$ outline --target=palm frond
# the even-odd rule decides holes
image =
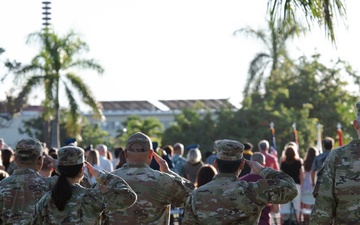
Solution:
[[[236,35],[240,33],[246,36],[247,37],[251,37],[256,38],[261,40],[265,46],[269,49],[271,49],[270,44],[268,42],[266,31],[262,30],[255,30],[249,27],[245,28],[242,28],[235,31],[234,32],[233,34]]]
[[[335,37],[335,33],[333,25],[333,21],[336,17],[340,17],[344,19],[344,23],[346,20],[346,11],[345,0],[311,0],[306,1],[300,0],[268,0],[268,6],[270,17],[277,20],[278,19],[294,26],[298,27],[301,23],[302,18],[298,18],[299,14],[304,17],[309,28],[312,26],[312,22],[316,22],[320,26],[324,25],[326,33],[330,39],[335,45],[336,42]],[[299,12],[299,11],[303,13],[301,14]]]
[[[100,74],[102,74],[104,71],[103,67],[99,64],[93,59],[87,59],[89,60],[84,59],[80,59],[75,61],[68,67],[70,68],[74,68],[72,67],[83,69],[91,69],[96,71]]]
[[[27,99],[33,88],[41,84],[42,79],[43,81],[43,76],[34,76],[30,78],[29,78],[21,91],[18,95],[15,100],[15,104],[19,107],[21,107],[26,104]]]
[[[86,104],[91,107],[93,111],[96,118],[103,119],[104,117],[101,104],[95,100],[95,99],[89,87],[83,82],[81,78],[72,73],[67,73],[66,76],[69,81],[70,81],[74,88],[76,88],[81,97]]]
[[[70,115],[73,119],[73,121],[77,121],[77,120],[79,116],[79,106],[76,101],[74,97],[74,94],[71,89],[67,86],[66,82],[63,82],[63,83],[65,87],[65,91],[68,101],[69,101]]]
[[[254,83],[255,80],[257,80],[257,76],[259,73],[259,71],[262,71],[267,65],[269,60],[265,60],[270,58],[270,55],[266,53],[258,53],[250,63],[249,69],[248,72],[248,76],[243,93],[245,97],[249,94],[253,83]]]

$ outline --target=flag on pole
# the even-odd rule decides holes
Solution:
[[[299,148],[298,139],[298,135],[296,127],[296,123],[293,123],[292,128],[293,126],[294,140],[294,141],[297,145],[297,150],[299,154]]]
[[[298,143],[298,136],[296,127],[296,123],[293,123],[292,128],[293,126],[294,139],[294,141],[297,145]]]
[[[322,144],[321,129],[321,125],[322,124],[318,123],[317,128],[317,144],[316,146],[319,152],[320,155],[323,151],[322,148]]]
[[[274,123],[272,121],[270,124],[271,135],[270,148],[270,154],[272,154],[277,157],[278,155],[276,148],[276,144],[275,135]]]
[[[337,126],[338,130],[338,136],[339,146],[342,146],[343,145],[342,134],[341,124],[339,122]]]

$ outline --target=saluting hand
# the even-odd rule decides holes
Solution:
[[[253,171],[257,174],[259,174],[262,168],[264,168],[261,164],[255,161],[250,161],[244,158],[245,161]]]
[[[57,164],[57,160],[52,157],[51,156],[47,154],[43,154],[44,158],[48,160],[50,163],[46,166],[49,168],[53,168],[54,170],[58,169],[56,168]]]
[[[89,163],[85,161],[85,165],[86,165],[89,172],[90,173],[95,177],[95,180],[98,176],[99,172],[99,170],[95,168]]]
[[[155,152],[153,152],[153,156],[155,160],[159,165],[160,168],[158,169],[162,172],[168,173],[169,172],[169,168],[167,163],[166,160],[165,160]]]

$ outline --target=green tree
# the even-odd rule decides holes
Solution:
[[[286,61],[290,61],[286,47],[286,43],[292,38],[294,37],[296,33],[299,28],[294,26],[287,26],[287,24],[279,24],[282,26],[276,26],[273,20],[268,20],[268,29],[263,29],[255,30],[249,27],[240,29],[235,31],[234,34],[243,34],[260,40],[264,46],[264,50],[256,54],[252,60],[250,64],[248,72],[248,76],[243,93],[245,98],[252,92],[257,92],[263,88],[264,88],[264,81],[268,78],[273,80],[274,74],[278,69],[280,65]]]
[[[309,113],[309,117],[314,118],[318,118],[319,122],[323,125],[323,136],[337,137],[337,124],[341,123],[345,134],[349,132],[352,133],[353,129],[351,123],[354,117],[354,103],[357,101],[358,97],[353,95],[348,90],[349,81],[353,79],[355,81],[359,79],[359,77],[355,71],[348,65],[348,63],[341,60],[331,62],[327,65],[321,63],[321,54],[315,54],[309,59],[305,57],[300,57],[295,73],[293,76],[288,77],[288,79],[290,94],[289,99],[292,99],[286,104],[290,107],[299,107],[300,104],[310,104],[312,107]],[[350,138],[349,134],[346,138]],[[350,136],[357,137],[352,135]]]
[[[93,146],[101,143],[106,145],[109,149],[113,149],[115,146],[115,141],[110,135],[107,131],[103,130],[99,124],[95,123],[96,124],[92,124],[85,118],[84,117],[83,126],[81,130],[82,141],[80,144],[85,147],[86,146],[93,145]]]
[[[88,146],[92,143],[94,145],[100,143],[104,143],[110,148],[114,146],[114,140],[110,136],[108,132],[104,130],[97,124],[92,124],[83,116],[82,121],[83,124],[80,133],[80,139],[78,135],[77,140],[79,146]],[[26,134],[30,137],[34,137],[38,139],[43,142],[45,142],[44,138],[44,125],[46,122],[43,115],[39,115],[38,117],[24,121],[22,123],[22,127],[18,129],[20,134]],[[60,121],[60,139],[63,144],[68,137],[75,137],[72,135],[67,133],[66,126],[68,113],[64,110],[62,110],[62,117]]]
[[[163,136],[163,143],[172,144],[179,142],[183,143],[186,146],[192,144],[199,144],[203,154],[208,151],[213,151],[213,144],[216,139],[230,139],[241,140],[242,131],[239,124],[240,118],[238,117],[237,110],[233,107],[231,103],[219,108],[215,111],[207,109],[205,105],[199,103],[193,106],[195,107],[183,109],[181,114],[176,115],[174,121],[169,128],[166,129]]]
[[[82,101],[92,109],[94,114],[97,118],[102,118],[103,114],[101,109],[101,105],[96,101],[89,88],[77,74],[77,69],[89,69],[97,71],[99,73],[103,73],[103,68],[93,59],[84,59],[80,57],[81,53],[88,51],[89,47],[85,42],[81,40],[77,34],[72,31],[62,37],[54,33],[45,33],[41,32],[30,34],[27,43],[40,43],[40,53],[34,57],[29,65],[22,66],[16,73],[16,81],[26,81],[17,98],[17,102],[21,105],[25,104],[28,96],[36,87],[43,86],[45,93],[45,99],[43,103],[45,110],[45,120],[52,121],[51,130],[51,146],[60,146],[59,128],[60,108],[59,97],[60,99],[60,90],[62,87],[69,104],[70,116],[73,126],[78,126],[79,115],[79,105],[74,90],[76,90]]]
[[[162,137],[162,136],[164,129],[163,124],[155,117],[150,117],[142,119],[140,116],[136,115],[131,115],[133,116],[128,116],[125,121],[122,122],[123,128],[117,130],[118,134],[116,138],[118,139],[118,143],[116,144],[119,144],[123,146],[125,145],[127,140],[132,134],[136,132],[140,132],[144,133],[149,136],[152,140],[161,143]]]
[[[279,0],[268,0],[268,12],[271,18],[275,21],[280,21],[280,23],[284,23],[288,24],[292,26],[299,26],[304,21],[306,21],[309,28],[311,28],[314,21],[320,26],[324,25],[326,33],[331,40],[335,43],[335,39],[334,22],[338,17],[346,19],[346,11],[345,0],[326,0],[328,1],[320,0],[285,0],[287,1]]]
[[[337,123],[343,124],[343,130],[346,138],[351,137],[345,134],[349,131],[351,118],[353,118],[353,105],[348,102],[356,102],[356,97],[352,95],[347,89],[347,82],[344,82],[344,77],[353,77],[357,80],[357,75],[347,64],[340,61],[331,66],[327,66],[319,62],[320,55],[314,55],[310,60],[305,57],[300,57],[298,64],[290,63],[283,63],[274,75],[274,79],[269,79],[265,81],[265,93],[254,93],[244,100],[243,108],[240,111],[243,127],[252,127],[247,135],[252,135],[258,138],[270,139],[269,122],[275,122],[277,145],[279,151],[289,141],[294,140],[293,133],[292,124],[296,122],[300,149],[302,153],[311,145],[315,145],[317,127],[317,123],[323,124],[323,136],[337,137]]]
[[[166,129],[163,136],[163,142],[166,143],[172,144],[177,142],[181,142],[185,145],[197,143],[201,144],[198,139],[200,135],[199,129],[199,125],[201,122],[201,115],[194,109],[190,108],[188,109],[183,109],[181,114],[176,115],[174,121],[169,128]]]

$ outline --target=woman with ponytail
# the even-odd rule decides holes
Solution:
[[[133,205],[137,198],[135,193],[122,178],[104,171],[97,170],[84,160],[84,149],[74,146],[66,146],[58,149],[58,164],[57,169],[60,174],[57,181],[50,192],[46,193],[37,204],[35,210],[35,215],[31,224],[96,224],[100,222],[101,214],[105,209],[110,211],[115,210],[125,209]],[[80,185],[84,175],[84,163],[88,170],[96,179],[98,186],[95,188],[86,188]]]

